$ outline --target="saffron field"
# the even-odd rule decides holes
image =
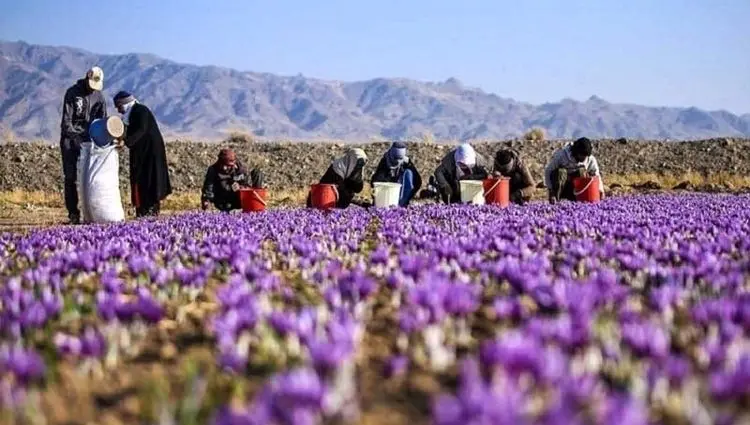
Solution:
[[[252,214],[189,213],[172,217],[103,226],[62,226],[25,233],[0,235],[0,423],[296,424],[336,423],[533,424],[737,424],[750,422],[750,195],[652,195],[612,198],[595,205],[535,203],[522,207],[424,205],[406,208],[330,211],[282,209]]]

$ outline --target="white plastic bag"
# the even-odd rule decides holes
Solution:
[[[78,167],[78,185],[79,199],[81,204],[83,221],[89,223],[107,223],[123,221],[125,216],[119,189],[119,157],[116,147],[112,145],[101,148],[89,142],[82,144]]]

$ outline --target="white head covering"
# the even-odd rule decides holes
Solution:
[[[136,100],[132,100],[123,106],[124,112],[122,115],[122,120],[126,125],[129,124],[129,117],[133,107],[137,101]]]
[[[456,164],[461,163],[468,166],[473,167],[476,163],[476,153],[472,146],[466,143],[458,146],[454,153],[454,157]]]
[[[367,156],[363,149],[353,148],[346,151],[345,155],[333,161],[332,166],[335,173],[345,179],[349,177],[353,172],[357,162],[360,159],[367,161]]]

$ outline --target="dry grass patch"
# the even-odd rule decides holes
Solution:
[[[64,207],[62,193],[39,191],[12,190],[14,191],[8,191],[0,192],[0,207],[5,208],[27,208],[32,206],[39,207],[59,208]]]
[[[680,185],[686,184],[698,188],[708,186],[717,186],[729,189],[735,189],[750,188],[750,176],[719,172],[706,175],[696,172],[687,172],[680,174],[638,173],[623,175],[606,175],[604,179],[606,185],[610,186],[614,184],[618,184],[622,186],[639,186],[651,183],[655,183],[664,189],[672,189]]]

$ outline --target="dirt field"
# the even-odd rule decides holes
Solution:
[[[728,139],[717,139],[693,142],[603,141],[595,142],[595,155],[599,161],[606,184],[636,185],[647,184],[669,190],[681,183],[696,185],[709,184],[736,186],[750,185],[750,140]],[[260,167],[264,172],[269,186],[273,191],[303,189],[320,178],[332,160],[343,153],[347,145],[328,143],[229,143],[237,152],[241,160],[253,167]],[[63,189],[59,146],[34,144],[0,144],[0,191],[56,192]],[[177,192],[188,193],[199,191],[207,167],[214,162],[220,145],[188,142],[169,142],[167,149],[173,187]],[[507,146],[517,150],[529,165],[535,178],[541,183],[543,167],[553,152],[562,142],[507,141],[503,142],[486,142],[473,144],[479,153],[490,159],[499,148]],[[409,143],[409,155],[423,176],[430,175],[451,146],[431,143]],[[361,144],[370,158],[365,170],[365,176],[371,175],[380,158],[388,147],[387,143]],[[127,188],[127,152],[121,155],[121,188]]]

